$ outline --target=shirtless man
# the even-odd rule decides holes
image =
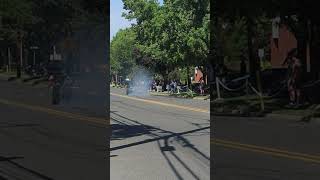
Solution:
[[[282,65],[288,64],[287,81],[287,83],[290,101],[289,107],[290,106],[298,106],[300,105],[301,87],[301,78],[302,72],[301,63],[300,59],[297,58],[297,51],[295,48],[288,53],[287,57]]]
[[[294,102],[296,106],[300,106],[301,89],[302,83],[302,77],[301,79],[302,74],[302,70],[301,66],[302,66],[300,59],[293,57],[292,71],[292,75],[291,79],[292,83],[291,83],[293,88],[291,92],[292,92],[292,97],[295,101]]]

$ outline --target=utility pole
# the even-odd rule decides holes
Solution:
[[[253,26],[252,28],[253,24],[252,18],[249,13],[247,16],[247,39],[248,37],[247,41],[248,53],[249,63],[250,77],[253,83],[254,81],[255,83],[256,73],[257,63],[255,57],[254,59],[253,50],[253,44],[252,40]]]
[[[18,53],[18,57],[20,57],[20,62],[17,58],[17,78],[20,78],[21,76],[22,60],[22,39],[21,35],[22,36],[20,31],[18,31],[17,36],[17,47],[20,52]]]
[[[31,46],[30,49],[33,50],[33,66],[37,65],[36,64],[36,50],[40,48],[36,46]]]
[[[8,47],[8,71],[11,72],[11,49],[12,48]]]

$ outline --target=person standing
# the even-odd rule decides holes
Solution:
[[[302,65],[300,59],[296,58],[298,57],[293,57],[292,74],[292,84],[293,88],[292,95],[294,98],[296,107],[298,107],[302,104],[300,104],[301,97],[302,79]]]
[[[170,84],[168,83],[167,82],[166,87],[167,93],[170,93]]]
[[[302,84],[301,80],[302,72],[301,62],[299,58],[297,58],[297,52],[296,50],[292,50],[288,55],[286,59],[283,64],[283,65],[286,64],[288,65],[287,78],[287,84],[288,88],[289,96],[290,101],[289,106],[300,106],[301,88],[301,84]]]
[[[199,86],[200,90],[200,94],[203,95],[204,95],[204,83],[205,85],[203,78],[201,78],[200,81],[200,85]]]
[[[178,92],[177,91],[177,82],[178,81],[174,80],[173,85],[174,88],[173,89],[174,93]]]
[[[289,106],[293,106],[295,101],[293,93],[294,93],[293,82],[292,76],[292,72],[293,68],[292,69],[293,63],[293,57],[292,52],[289,52],[287,55],[286,59],[285,60],[282,64],[283,66],[286,65],[287,65],[287,72],[286,77],[287,85],[289,96],[289,101],[290,99]]]

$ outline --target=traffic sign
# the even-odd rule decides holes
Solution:
[[[30,49],[35,50],[40,48],[36,46],[31,46]]]

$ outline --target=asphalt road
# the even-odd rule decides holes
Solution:
[[[111,89],[111,126],[112,134],[110,144],[110,157],[107,151],[108,122],[99,103],[103,103],[106,97],[98,91],[94,91],[94,84],[88,77],[88,81],[83,81],[75,91],[75,96],[82,97],[81,101],[74,100],[69,104],[62,104],[58,106],[51,106],[48,100],[48,95],[45,87],[27,87],[18,83],[0,81],[0,148],[0,179],[20,179],[24,180],[35,179],[109,179],[107,165],[109,157],[111,166],[110,173],[112,180],[159,179],[171,180],[178,179],[210,179],[210,168],[211,166],[211,179],[220,180],[243,180],[268,179],[282,180],[286,179],[295,180],[318,180],[320,176],[320,145],[317,141],[320,137],[319,124],[311,123],[300,123],[280,118],[276,119],[264,118],[212,117],[211,126],[214,130],[210,137],[209,102],[201,100],[193,100],[162,97],[132,97],[124,95],[124,91],[119,89]],[[210,150],[211,150],[213,162],[210,166]]]
[[[303,123],[281,118],[250,118],[228,117],[214,117],[213,115],[212,119],[214,131],[211,141],[212,149],[214,153],[213,164],[213,179],[218,180],[274,180],[282,180],[286,179],[295,180],[316,180],[320,178],[320,145],[318,141],[320,137],[319,124],[307,123]]]
[[[108,160],[107,149],[108,122],[106,119],[106,112],[103,106],[106,101],[106,94],[93,93],[89,90],[95,82],[88,82],[92,78],[88,76],[85,78],[81,78],[80,88],[74,91],[76,96],[81,96],[82,101],[74,101],[69,104],[63,104],[56,106],[51,106],[48,96],[48,90],[44,87],[33,87],[24,85],[14,82],[9,82],[0,81],[0,112],[1,116],[0,121],[0,179],[17,180],[34,180],[41,179],[70,180],[109,179],[107,165]],[[95,101],[89,101],[93,96],[96,96]]]
[[[209,102],[202,100],[192,100],[163,97],[158,97],[144,96],[140,97],[124,95],[124,90],[118,89],[111,89],[111,121],[112,135],[111,139],[110,174],[112,180],[151,180],[155,179],[172,180],[191,180],[193,179],[210,180],[210,129]]]

